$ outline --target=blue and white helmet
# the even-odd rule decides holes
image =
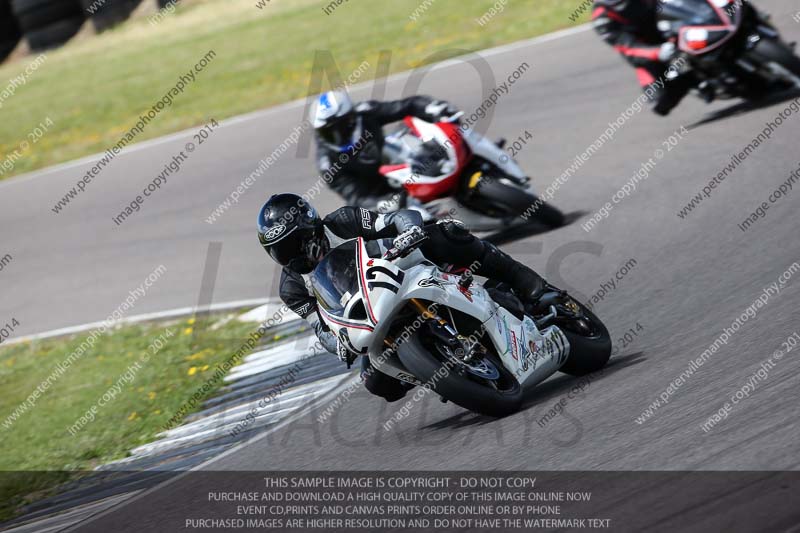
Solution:
[[[349,150],[357,141],[360,136],[360,122],[354,111],[354,105],[346,92],[342,90],[335,90],[323,93],[319,96],[314,114],[313,126],[321,138],[327,143],[341,152]]]
[[[347,93],[341,90],[327,91],[319,96],[316,107],[313,125],[315,129],[323,128],[333,122],[344,117],[353,111],[353,104]]]

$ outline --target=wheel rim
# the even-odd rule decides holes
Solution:
[[[506,392],[513,390],[515,380],[504,366],[495,361],[493,356],[488,354],[478,360],[467,363],[459,358],[446,346],[434,341],[435,349],[430,352],[444,365],[449,364],[452,370],[464,378],[500,392]]]

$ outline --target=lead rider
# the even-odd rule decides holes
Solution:
[[[451,272],[471,265],[473,273],[510,286],[521,301],[535,311],[545,295],[558,299],[565,295],[550,286],[536,272],[515,260],[492,244],[478,239],[457,221],[447,221],[423,226],[422,216],[416,211],[402,210],[389,214],[379,214],[363,208],[348,206],[340,208],[322,219],[314,208],[299,196],[289,193],[272,195],[258,214],[258,230],[260,243],[273,260],[282,266],[279,294],[286,306],[310,323],[324,347],[349,364],[357,357],[348,351],[326,327],[318,314],[316,298],[310,293],[303,275],[309,275],[329,251],[345,242],[359,237],[369,240],[391,238],[395,249],[403,251],[426,237],[420,248],[425,257],[444,270]],[[370,372],[369,358],[362,358],[362,376],[366,376],[365,385],[369,391],[389,401],[400,400],[409,389],[404,383],[379,372]]]
[[[663,116],[668,115],[699,82],[692,72],[684,73],[673,79],[667,79],[666,75],[671,61],[679,52],[674,42],[665,42],[657,25],[657,18],[662,0],[595,0],[592,18],[595,31],[636,69],[637,77],[645,93],[650,96],[650,102],[655,113]],[[708,102],[712,99],[713,93],[702,90],[701,94]]]

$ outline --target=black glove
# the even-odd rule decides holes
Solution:
[[[448,103],[443,101],[434,101],[426,106],[425,111],[428,114],[436,118],[437,121],[442,122],[457,122],[463,114],[463,113]]]
[[[393,246],[400,254],[427,237],[426,232],[419,226],[413,226],[393,239]]]
[[[663,63],[669,63],[677,55],[678,51],[676,44],[672,42],[666,42],[661,45],[658,56],[659,60]]]

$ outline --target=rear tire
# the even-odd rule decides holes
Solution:
[[[610,335],[606,327],[594,313],[581,303],[576,302],[585,316],[594,328],[594,335],[586,336],[568,328],[568,324],[556,322],[570,343],[570,355],[559,371],[570,375],[579,376],[595,372],[603,368],[609,361],[612,349],[612,343]]]
[[[539,222],[551,228],[562,227],[565,223],[565,217],[561,211],[540,199],[534,195],[519,187],[502,182],[496,179],[491,179],[478,185],[479,202],[486,205],[489,211],[493,211],[495,215],[500,214],[509,214],[523,217],[530,222]]]
[[[781,41],[766,38],[762,38],[755,48],[751,53],[755,57],[761,61],[766,63],[773,62],[778,64],[791,73],[795,78],[794,83],[800,89],[800,59],[789,46]]]
[[[549,204],[539,199],[534,195],[530,195],[539,206],[533,216],[535,220],[543,223],[549,227],[556,228],[563,226],[566,222],[565,216],[561,211]]]
[[[437,380],[434,375],[443,367],[443,363],[433,355],[420,339],[420,332],[416,332],[398,348],[399,358],[409,371],[423,382],[431,382],[433,390],[446,399],[470,411],[494,417],[501,417],[519,411],[523,398],[521,386],[511,373],[495,361],[495,365],[504,377],[511,385],[509,389],[504,391],[494,389],[476,382],[452,370]]]

